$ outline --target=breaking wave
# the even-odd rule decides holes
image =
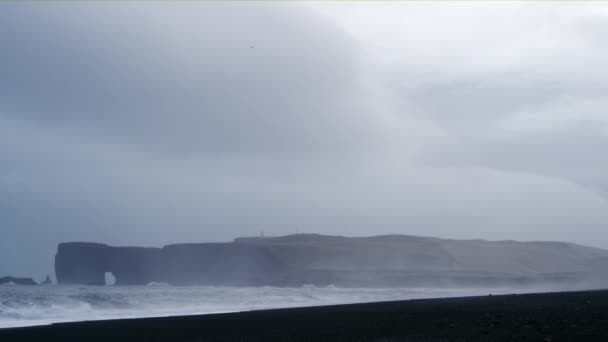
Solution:
[[[487,294],[489,289],[387,289],[320,287],[309,285],[295,288],[259,287],[219,287],[203,286],[177,287],[159,283],[154,283],[147,286],[131,286],[127,287],[115,286],[0,286],[0,328],[7,327],[38,325],[60,322],[124,318],[201,314],[254,310],[261,309],[368,302],[405,299],[461,296]],[[492,293],[512,293],[508,289],[500,290],[493,289]]]

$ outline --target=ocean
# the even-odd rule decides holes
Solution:
[[[338,288],[333,286],[319,287],[308,285],[293,288],[275,287],[246,287],[172,286],[160,284],[151,284],[147,286],[30,286],[8,285],[0,286],[0,328],[50,324],[58,322],[164,316],[220,313],[264,309],[398,300],[428,298],[455,297],[463,296],[514,293],[513,289],[501,288],[488,289],[484,288]]]

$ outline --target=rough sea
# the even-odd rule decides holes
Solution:
[[[57,322],[163,316],[220,313],[263,309],[367,302],[423,298],[450,297],[507,293],[514,293],[509,289],[465,288],[450,289],[446,288],[437,289],[427,288],[386,288],[382,289],[356,288],[318,287],[310,285],[293,288],[263,287],[231,287],[185,286],[178,287],[160,284],[151,284],[147,286],[36,286],[0,285],[0,328],[49,324]]]

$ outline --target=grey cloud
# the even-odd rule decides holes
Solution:
[[[116,244],[158,245],[186,241],[224,241],[243,235],[307,232],[347,235],[397,233],[462,238],[561,240],[608,246],[608,236],[596,230],[608,221],[605,201],[589,191],[559,178],[577,177],[596,166],[589,154],[581,170],[562,167],[559,156],[552,160],[546,156],[546,144],[557,144],[574,157],[577,151],[605,146],[601,135],[589,135],[574,145],[559,132],[544,132],[545,145],[537,145],[537,134],[506,134],[501,124],[524,110],[541,108],[550,113],[554,111],[553,97],[571,95],[575,90],[540,79],[523,87],[507,70],[500,82],[478,71],[463,79],[458,71],[442,78],[440,73],[424,80],[407,78],[413,65],[397,65],[387,78],[356,36],[301,4],[183,3],[80,3],[74,4],[0,3],[0,43],[6,53],[0,54],[0,231],[10,239],[0,239],[0,273],[48,273],[56,242],[71,240],[91,240]],[[585,128],[565,123],[564,127],[572,137],[587,134]],[[601,177],[594,173],[587,177],[596,183]],[[425,56],[410,56],[410,62]],[[555,68],[544,72],[554,76]]]
[[[608,147],[608,120],[605,114],[606,103],[604,95],[608,89],[606,70],[603,66],[607,51],[604,45],[599,43],[608,31],[606,5],[600,4],[574,8],[569,4],[537,4],[533,6],[509,6],[501,14],[493,13],[494,7],[470,5],[450,12],[466,11],[469,20],[464,29],[453,30],[439,25],[429,36],[426,45],[438,47],[413,56],[413,63],[396,63],[390,67],[401,70],[392,76],[395,87],[400,89],[403,102],[417,108],[418,115],[432,121],[443,133],[443,139],[430,146],[420,158],[431,165],[442,167],[459,165],[472,167],[476,166],[562,179],[579,185],[598,194],[605,194],[607,163],[600,153]],[[430,16],[438,12],[429,7],[421,7],[425,15]],[[508,22],[508,11],[517,11],[519,16]],[[470,59],[458,58],[450,60],[448,56],[470,54]],[[449,39],[466,44],[462,46],[450,44]],[[504,57],[492,56],[498,51],[504,51]],[[450,17],[448,21],[461,21],[461,17]],[[415,41],[415,37],[406,40],[405,44]],[[426,60],[427,68],[418,68]],[[471,33],[467,36],[462,31]]]
[[[124,139],[130,142],[140,142],[143,148],[168,149],[169,153],[201,154],[252,153],[275,151],[279,153],[303,152],[313,149],[320,152],[352,145],[365,133],[349,124],[358,116],[362,105],[357,95],[354,53],[348,38],[315,16],[298,16],[298,6],[214,4],[204,6],[204,11],[199,4],[151,4],[143,10],[133,5],[80,4],[58,5],[7,4],[2,14],[2,44],[10,53],[2,56],[3,73],[2,94],[9,113],[54,125],[68,125],[94,136]]]
[[[304,219],[315,205],[306,184],[321,183],[339,173],[341,160],[366,151],[369,143],[382,138],[372,127],[376,121],[362,116],[369,106],[360,85],[357,57],[349,37],[297,4],[146,4],[36,4],[6,3],[0,13],[0,42],[7,53],[0,55],[0,162],[0,189],[4,194],[2,228],[5,236],[1,248],[16,255],[15,245],[25,245],[20,254],[31,253],[30,263],[47,270],[54,244],[66,240],[97,240],[123,244],[160,244],[178,240],[228,240],[238,235],[257,234],[259,230],[286,227],[297,217]],[[2,272],[20,272],[22,263],[4,263]],[[33,240],[39,241],[38,252],[32,254]]]
[[[526,172],[565,179],[579,184],[604,189],[605,175],[608,165],[601,153],[608,145],[608,121],[603,112],[605,102],[600,94],[605,90],[602,86],[589,89],[558,89],[538,83],[531,82],[521,87],[494,88],[462,84],[455,90],[434,90],[432,99],[423,97],[419,103],[450,136],[447,143],[438,145],[426,152],[425,159],[432,163],[447,164],[476,165],[517,172]],[[495,85],[499,82],[486,81]]]

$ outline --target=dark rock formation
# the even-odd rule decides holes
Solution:
[[[156,248],[130,247],[111,247],[107,245],[94,243],[61,243],[58,248],[58,252],[55,259],[55,268],[57,283],[65,284],[105,285],[105,272],[111,272],[117,278],[116,285],[145,284],[154,281],[158,281],[158,277],[162,275],[160,249]]]
[[[209,285],[261,285],[275,280],[284,270],[283,264],[269,253],[267,249],[260,246],[229,243],[212,243],[169,245],[162,248],[120,247],[111,247],[103,244],[83,243],[64,243],[59,245],[55,263],[57,281],[61,284],[105,285],[105,272],[111,272],[116,279],[116,285],[141,285],[153,282],[162,282],[178,285],[202,284]]]
[[[0,285],[39,285],[33,279],[29,278],[21,278],[6,276],[8,277],[4,277],[0,278]]]
[[[55,267],[58,284],[105,285],[105,274],[110,271],[116,279],[116,285],[140,285],[152,282],[163,282],[176,285],[202,284],[216,285],[253,286],[259,285],[294,286],[305,284],[348,286],[399,286],[524,285],[543,282],[560,283],[574,283],[584,281],[604,281],[608,251],[566,243],[468,240],[451,240],[400,235],[352,238],[309,234],[269,238],[240,238],[231,243],[176,244],[161,248],[117,247],[93,243],[64,243],[59,245]]]

